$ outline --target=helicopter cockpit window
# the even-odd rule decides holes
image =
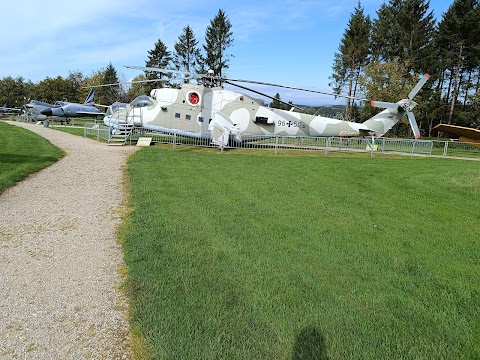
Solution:
[[[123,109],[124,110],[128,109],[127,108],[127,106],[125,103],[121,103],[115,102],[107,109],[106,115],[110,115],[113,114],[113,113]]]
[[[141,95],[134,99],[131,104],[132,107],[142,107],[153,106],[154,104],[153,100],[149,96],[143,95]]]

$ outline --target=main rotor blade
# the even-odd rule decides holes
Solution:
[[[166,74],[182,74],[190,76],[198,77],[200,76],[201,77],[205,75],[203,74],[199,74],[190,72],[186,72],[178,70],[174,70],[166,69],[151,67],[131,66],[124,66],[127,68],[146,71],[158,72]]]
[[[386,102],[376,101],[371,101],[371,106],[373,107],[391,109],[396,109],[399,105],[395,103]]]
[[[296,87],[285,85],[271,83],[255,81],[241,79],[223,78],[221,79],[226,80],[238,82],[242,82],[255,84],[271,86],[284,88],[302,91],[322,94],[329,95],[337,97],[348,98],[357,100],[362,101],[369,101],[366,99],[356,98],[356,97],[338,94],[319,91],[315,90],[307,89]]]
[[[266,94],[260,92],[243,86],[233,83],[232,83],[229,81],[225,80],[224,82],[230,85],[238,87],[266,97],[272,99],[272,100],[276,100],[284,104],[290,106],[288,107],[293,107],[301,111],[305,110],[301,108],[294,105],[275,98]]]
[[[241,79],[228,78],[219,76],[215,78],[220,81],[229,81],[249,83],[263,85],[285,88],[289,89],[302,91],[315,93],[327,95],[338,97],[347,98],[362,101],[368,101],[367,99],[363,99],[351,96],[325,92],[302,88],[279,84],[263,82]],[[207,76],[207,74],[199,74],[190,72],[186,72],[178,70],[170,70],[152,67],[128,66],[124,66],[128,68],[146,71],[152,71],[159,72],[167,74],[169,73],[178,74],[183,74],[189,76],[193,76],[198,79],[202,78]],[[229,83],[233,86],[235,84]]]
[[[184,80],[182,79],[150,79],[146,80],[137,80],[124,82],[105,84],[95,85],[89,86],[85,86],[81,88],[90,88],[112,86],[119,85],[136,83],[151,82],[163,82],[179,80]]]
[[[411,127],[414,135],[416,139],[420,138],[420,133],[415,117],[413,113],[409,111],[407,111],[407,114],[409,121]]]
[[[410,100],[414,99],[413,98],[423,86],[429,78],[431,76],[427,73],[423,75],[423,76],[420,80],[411,91],[408,96],[408,99]]]

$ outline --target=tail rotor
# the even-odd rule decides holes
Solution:
[[[403,100],[398,103],[394,103],[375,101],[371,101],[371,106],[376,107],[388,109],[395,110],[399,113],[404,112],[406,113],[411,127],[415,138],[417,139],[420,138],[420,132],[414,115],[412,111],[417,104],[417,103],[413,101],[413,97],[417,94],[429,78],[431,76],[428,74],[424,74],[420,80],[410,92],[407,99]]]

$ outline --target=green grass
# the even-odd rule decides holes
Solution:
[[[424,158],[418,159],[276,156],[244,154],[207,149],[172,150],[167,146],[144,148],[129,159],[128,172],[131,189],[130,203],[132,210],[121,233],[128,270],[127,290],[131,300],[131,321],[137,358],[238,359],[453,358],[478,358],[480,354],[480,229],[479,212],[480,164],[476,162]]]
[[[65,132],[74,135],[84,137],[84,129],[82,128],[74,128],[70,127],[66,126],[68,127],[55,127],[52,129],[59,131]],[[97,140],[97,136],[90,135],[86,135],[86,137],[92,139]],[[101,138],[99,138],[98,141],[101,142],[107,142],[105,139]]]
[[[47,140],[34,133],[19,127],[0,122],[0,193],[23,179],[29,174],[42,169],[50,165],[59,159],[64,155],[63,151],[53,145]]]

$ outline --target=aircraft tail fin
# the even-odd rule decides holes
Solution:
[[[94,104],[94,88],[92,87],[84,103],[84,105],[90,105]]]
[[[423,86],[430,76],[428,74],[424,74],[420,80],[410,92],[407,99],[404,99],[396,103],[381,102],[377,101],[372,101],[371,104],[374,107],[386,108],[382,112],[369,119],[363,123],[367,128],[374,132],[376,136],[382,136],[406,115],[407,115],[415,138],[420,138],[420,132],[414,115],[412,111],[417,104],[417,103],[413,101],[413,98]]]

